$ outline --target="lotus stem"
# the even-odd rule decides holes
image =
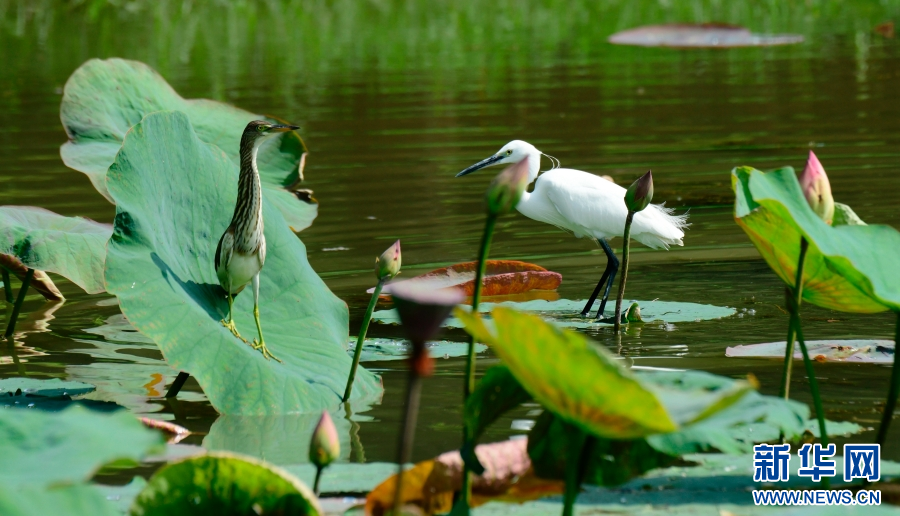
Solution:
[[[350,444],[351,448],[350,453],[350,462],[359,463],[366,463],[365,451],[359,436],[360,424],[352,419],[353,413],[352,408],[350,403],[344,403],[345,415],[346,420],[350,422],[351,427],[350,432]]]
[[[896,405],[898,394],[900,394],[900,362],[897,355],[897,343],[900,343],[900,311],[897,314],[898,319],[895,334],[895,343],[894,362],[892,370],[890,384],[887,398],[881,423],[879,429],[878,436],[876,442],[881,445],[884,445]]]
[[[379,279],[371,298],[362,322],[357,340],[352,363],[343,397],[341,402],[347,402],[351,396],[352,388],[355,378],[357,369],[360,361],[361,353],[374,309],[384,285],[386,277]]]
[[[320,491],[319,487],[321,475],[324,469],[324,467],[317,466],[316,472],[313,489],[315,496],[318,497],[320,496]]]
[[[488,213],[479,252],[478,264],[476,273],[472,303],[472,312],[477,315],[486,270],[487,260],[497,218],[497,215]],[[470,336],[468,344],[468,351],[466,367],[466,378],[464,388],[464,400],[468,398],[475,388],[475,380],[474,375],[476,358],[475,355],[475,338]]]
[[[622,271],[616,301],[614,328],[614,332],[618,335],[621,325],[621,312],[628,270],[630,245],[630,232],[635,212],[629,210],[625,223],[623,238],[624,240],[623,248]]]
[[[796,337],[795,326],[790,318],[785,354],[781,386],[779,395],[785,399],[789,399],[790,383],[792,372],[794,343]],[[806,253],[808,248],[808,243],[804,237],[801,237],[800,247],[800,251],[794,289],[791,293],[793,296],[793,303],[798,313],[800,305],[802,301],[803,273]]]
[[[397,480],[395,492],[393,514],[399,515],[402,507],[402,484],[405,464],[410,461],[417,420],[422,384],[422,379],[413,367],[411,367],[407,392],[407,403],[398,451],[398,467]]]
[[[5,297],[7,303],[13,303],[13,294],[11,289],[10,280],[10,274],[8,270],[4,267],[0,267],[2,270],[2,280],[4,284]]]
[[[585,435],[577,455],[571,453],[566,457],[567,462],[566,473],[564,499],[563,516],[573,516],[574,512],[574,505],[580,491],[580,487],[584,480],[596,440],[594,435]],[[578,462],[570,466],[570,460],[577,456]]]
[[[23,303],[27,294],[28,289],[35,272],[33,268],[28,268],[25,276],[23,280],[10,317],[4,337],[8,338],[12,336],[15,330],[16,323]]]

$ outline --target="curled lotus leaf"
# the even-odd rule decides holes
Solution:
[[[804,301],[829,309],[858,313],[873,313],[888,310],[900,311],[900,275],[896,274],[897,258],[900,254],[900,232],[890,226],[849,224],[832,227],[821,220],[807,204],[793,169],[789,166],[766,173],[749,167],[737,167],[732,172],[732,184],[735,194],[734,217],[770,267],[787,285],[794,285],[802,236],[810,243],[805,259],[802,296]]]
[[[122,312],[134,327],[155,342],[170,366],[193,375],[212,404],[220,413],[240,415],[271,415],[319,411],[339,403],[352,362],[344,348],[348,333],[348,307],[334,296],[308,263],[304,246],[262,192],[267,256],[260,277],[260,319],[268,347],[283,363],[267,359],[221,325],[229,307],[213,266],[217,241],[231,220],[237,195],[238,167],[217,147],[199,140],[187,116],[179,112],[152,113],[130,130],[108,174],[109,190],[117,205],[114,233],[108,244],[106,279],[109,292],[118,297]],[[247,337],[256,337],[252,292],[248,288],[235,298],[234,317],[238,329]],[[381,395],[380,381],[370,371],[359,370],[353,399]]]
[[[495,296],[519,294],[536,290],[555,291],[562,282],[562,276],[537,265],[521,261],[507,260],[487,260],[482,296]],[[467,296],[473,295],[478,262],[464,262],[435,270],[404,281],[417,283],[432,289],[451,288],[459,289]],[[391,294],[392,284],[387,284],[382,291],[383,297]],[[370,294],[375,289],[369,289]]]
[[[112,226],[81,217],[66,217],[42,208],[26,206],[1,206],[0,211],[0,264],[21,278],[29,267],[36,270],[32,285],[49,300],[62,299],[62,295],[45,272],[55,273],[65,277],[90,294],[105,292],[103,273],[106,254],[106,243],[112,232]]]
[[[245,126],[252,120],[265,119],[274,122],[282,122],[275,117],[259,115],[220,102],[204,99],[184,99],[153,69],[141,62],[115,58],[106,60],[92,59],[86,62],[74,72],[65,85],[60,110],[61,120],[70,140],[59,149],[65,165],[87,175],[96,189],[110,201],[115,202],[106,185],[106,171],[113,162],[129,129],[150,113],[167,110],[178,110],[187,115],[201,140],[218,146],[234,164],[239,164],[239,142]],[[307,149],[295,131],[272,138],[261,146],[258,155],[258,164],[263,188],[270,203],[276,206],[294,231],[300,231],[309,226],[317,215],[317,205],[308,190],[300,188]]]

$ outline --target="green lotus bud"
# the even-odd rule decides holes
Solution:
[[[495,177],[488,189],[486,195],[486,199],[489,213],[496,215],[502,215],[510,212],[515,208],[527,186],[529,177],[528,160],[526,159],[508,167]]]
[[[336,428],[328,412],[324,411],[313,433],[310,444],[309,451],[309,460],[319,468],[324,468],[340,456],[340,443]]]
[[[806,166],[799,179],[800,185],[807,202],[815,213],[828,224],[832,224],[835,211],[835,204],[833,199],[829,181],[824,169],[814,153],[810,151]]]
[[[391,279],[399,273],[401,265],[401,251],[400,240],[397,240],[393,245],[383,252],[381,256],[376,259],[375,271],[377,279]]]
[[[625,204],[628,210],[634,212],[639,212],[643,210],[649,205],[652,200],[653,194],[653,184],[651,171],[649,171],[631,184],[626,192],[625,199]]]

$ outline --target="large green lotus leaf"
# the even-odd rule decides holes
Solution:
[[[235,164],[239,163],[239,142],[244,128],[250,121],[260,119],[276,120],[218,102],[204,99],[188,100],[182,98],[155,70],[140,62],[113,58],[107,60],[91,59],[76,70],[65,85],[60,111],[62,122],[70,140],[61,147],[60,153],[65,165],[88,175],[96,189],[113,203],[106,182],[107,169],[112,164],[128,130],[150,113],[167,110],[176,110],[186,113],[201,140],[219,146]],[[294,193],[301,179],[305,145],[295,132],[272,138],[261,147],[258,154],[258,165],[265,194],[270,202],[278,208],[293,230],[300,231],[310,225],[317,214],[317,205]]]
[[[872,313],[887,310],[900,310],[900,277],[897,273],[897,258],[900,254],[900,232],[886,225],[843,225],[832,227],[823,222],[807,204],[793,169],[788,167],[765,173],[749,167],[738,167],[732,171],[732,184],[735,194],[734,216],[773,271],[789,285],[794,285],[801,237],[805,237],[809,243],[804,267],[803,300],[822,307],[854,313]]]
[[[497,306],[492,312],[491,329],[479,318],[459,308],[454,312],[466,325],[466,330],[478,340],[489,345],[525,390],[556,415],[588,432],[610,439],[629,439],[674,431],[684,425],[705,419],[738,401],[752,388],[746,381],[731,381],[712,387],[674,379],[669,382],[643,381],[625,368],[604,348],[581,333],[557,327],[536,316]]]
[[[619,366],[609,352],[579,333],[558,328],[536,316],[522,313],[503,307],[492,310],[494,332],[488,329],[481,318],[460,309],[455,309],[455,315],[465,323],[467,331],[479,341],[488,344],[526,390],[539,402],[564,419],[594,434],[610,438],[632,438],[655,433],[674,431],[677,425],[654,394],[647,389],[626,369]]]
[[[338,405],[352,361],[344,349],[348,333],[348,310],[344,302],[334,296],[307,263],[305,248],[264,195],[263,210],[268,257],[261,274],[260,299],[261,322],[268,347],[283,363],[267,359],[231,334],[220,322],[227,313],[227,302],[214,271],[214,253],[218,240],[231,220],[237,187],[237,168],[219,148],[199,140],[186,116],[178,112],[154,112],[132,128],[108,174],[108,189],[118,205],[113,234],[108,245],[106,280],[109,291],[117,296],[123,313],[140,332],[154,340],[170,365],[194,376],[213,405],[223,414],[268,415],[316,411]],[[248,290],[235,298],[234,312],[237,328],[250,338],[255,336],[252,293]],[[357,376],[354,400],[374,396],[381,392],[378,378],[363,369]]]
[[[0,486],[0,513],[4,516],[119,516],[123,514],[112,501],[106,499],[100,489],[95,486],[87,484],[65,484],[50,486],[17,486],[13,488],[6,486]]]
[[[608,327],[610,322],[599,322],[591,317],[585,318],[579,315],[585,304],[585,300],[571,300],[563,299],[551,301],[539,299],[522,302],[508,301],[497,303],[480,303],[479,312],[486,313],[498,306],[509,307],[521,311],[534,313],[558,326],[573,328],[591,328]],[[639,303],[643,321],[648,323],[658,321],[669,323],[681,323],[717,319],[736,314],[735,308],[685,302],[650,301],[628,301],[626,305],[635,302]],[[395,309],[375,311],[372,319],[387,324],[400,324],[399,316]],[[450,317],[442,325],[446,327],[461,328],[465,325],[457,317]],[[605,313],[611,319],[614,314],[614,306],[610,306]]]
[[[0,485],[11,488],[26,485],[34,487],[63,482],[78,482],[87,480],[94,472],[107,463],[123,459],[138,461],[150,450],[162,445],[163,437],[161,433],[147,429],[133,415],[123,411],[102,414],[75,405],[61,412],[7,409],[0,411],[0,454],[4,465],[0,470]]]
[[[112,226],[79,217],[65,217],[42,208],[25,206],[1,206],[0,211],[0,253],[14,256],[26,266],[38,270],[62,275],[90,294],[105,292],[103,272],[106,255],[106,243],[112,232]]]
[[[157,471],[134,502],[131,512],[133,516],[172,516],[205,514],[223,516],[242,516],[251,514],[320,515],[322,511],[314,494],[301,481],[282,469],[258,460],[233,454],[217,452],[172,463]]]

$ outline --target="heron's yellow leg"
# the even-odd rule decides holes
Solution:
[[[227,322],[224,318],[221,322],[222,325],[229,329],[234,335],[243,341],[247,342],[239,333],[234,322],[233,317],[233,299],[232,295],[228,292],[227,296],[229,307]]]
[[[258,306],[254,306],[254,315],[259,337],[259,339],[254,339],[253,343],[251,344],[253,348],[258,350],[268,359],[270,358],[282,363],[282,361],[273,355],[267,348],[264,342],[260,323]]]

